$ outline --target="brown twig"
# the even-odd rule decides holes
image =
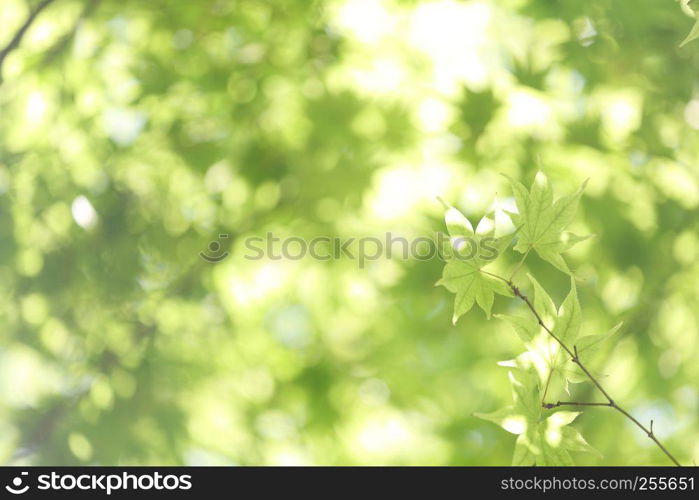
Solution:
[[[682,466],[677,460],[656,437],[653,431],[653,421],[648,429],[627,411],[617,404],[594,376],[590,372],[580,359],[578,353],[577,346],[574,345],[572,349],[567,346],[544,322],[539,314],[527,296],[522,293],[518,287],[514,285],[512,281],[496,275],[487,273],[502,280],[507,283],[514,296],[523,301],[527,306],[536,319],[538,323],[561,347],[570,357],[572,362],[576,364],[607,400],[607,403],[560,402],[553,404],[542,403],[543,407],[549,409],[564,405],[587,406],[605,406],[613,408],[622,414],[644,432],[664,453],[676,466]]]

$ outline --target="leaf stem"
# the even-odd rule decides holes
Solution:
[[[546,382],[543,395],[542,398],[542,406],[546,407],[545,403],[544,402],[546,398],[553,373],[554,372],[553,367],[550,368]]]
[[[508,281],[511,282],[507,283],[510,284],[514,277],[524,263],[530,252],[532,248],[531,245],[524,254],[522,258],[516,266],[512,272],[511,276],[510,276]]]
[[[511,288],[511,281],[503,277],[485,270],[484,269],[480,269],[479,271],[494,278],[498,279],[504,282]]]
[[[566,401],[559,401],[555,403],[542,403],[542,407],[547,409],[551,409],[562,406],[600,406],[611,407],[611,403],[588,402]]]
[[[570,357],[572,362],[576,364],[607,400],[607,403],[559,402],[555,404],[550,404],[542,403],[543,407],[550,409],[562,405],[589,406],[605,406],[613,408],[624,416],[642,430],[664,453],[676,466],[682,466],[677,460],[656,437],[653,431],[653,422],[648,429],[627,411],[616,403],[600,383],[590,372],[580,359],[578,353],[577,346],[569,347],[546,325],[528,297],[522,293],[518,287],[514,285],[511,279],[506,279],[500,276],[489,273],[487,273],[506,282],[514,295],[525,303],[540,325],[561,347]]]

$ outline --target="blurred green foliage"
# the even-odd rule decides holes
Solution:
[[[642,421],[655,420],[655,432],[684,464],[699,460],[699,286],[699,96],[697,92],[698,44],[678,48],[694,22],[672,0],[499,0],[459,1],[375,0],[311,1],[231,0],[56,0],[45,7],[3,62],[0,101],[0,454],[5,464],[510,464],[515,437],[472,415],[511,404],[507,370],[497,365],[522,350],[509,327],[474,310],[452,327],[452,294],[436,287],[443,262],[381,258],[360,270],[354,260],[246,260],[244,239],[270,232],[283,236],[427,235],[444,230],[439,195],[476,220],[497,203],[513,201],[502,172],[529,185],[538,169],[545,171],[559,192],[572,192],[589,176],[571,232],[595,235],[566,254],[577,277],[585,334],[602,332],[623,319],[626,325],[594,365],[610,392]],[[667,464],[653,444],[617,414],[604,408],[584,412],[573,424],[602,455],[573,454],[578,464]],[[2,0],[0,48],[7,45],[38,2]],[[525,264],[559,304],[570,287],[566,276],[534,257]],[[204,262],[197,254],[224,232],[231,255],[218,265]],[[498,296],[494,313],[519,312],[519,302]],[[581,398],[594,393],[584,384],[574,384]]]

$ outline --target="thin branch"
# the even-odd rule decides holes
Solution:
[[[26,33],[36,19],[39,13],[56,0],[43,0],[35,9],[31,11],[24,23],[18,30],[8,44],[0,52],[0,83],[2,80],[2,66],[6,58],[12,51],[18,47]]]
[[[572,362],[576,364],[607,400],[607,403],[591,403],[559,402],[561,404],[554,404],[551,408],[564,404],[575,404],[578,406],[607,406],[613,408],[622,414],[644,432],[665,454],[676,466],[682,466],[677,460],[654,435],[652,421],[650,429],[646,427],[641,423],[627,411],[618,405],[600,383],[590,372],[582,362],[579,357],[577,347],[574,345],[572,349],[565,344],[543,321],[541,317],[527,296],[523,294],[513,282],[502,277],[488,273],[506,282],[515,296],[523,301],[527,306],[536,319],[538,323],[561,347],[570,357]],[[549,407],[544,404],[545,409]]]
[[[555,403],[542,403],[542,407],[547,409],[551,409],[562,406],[597,406],[612,407],[611,403],[586,402],[568,401],[559,401]]]

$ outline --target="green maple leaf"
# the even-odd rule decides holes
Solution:
[[[587,181],[583,183],[579,190],[570,195],[559,198],[554,202],[552,189],[544,173],[538,172],[534,182],[529,192],[521,183],[506,176],[511,184],[519,213],[509,213],[515,225],[521,227],[515,250],[521,253],[525,253],[534,250],[543,259],[550,263],[563,272],[572,274],[561,254],[577,243],[588,238],[590,236],[579,236],[563,230],[570,224],[576,212],[579,200]]]
[[[453,321],[454,325],[458,318],[470,310],[477,303],[485,312],[489,318],[496,293],[507,296],[513,295],[506,283],[486,273],[482,269],[504,251],[512,240],[513,234],[495,238],[495,226],[491,219],[484,217],[478,225],[475,231],[466,217],[453,207],[449,207],[445,215],[445,220],[450,237],[451,245],[442,277],[435,285],[441,285],[456,295],[454,303]],[[483,248],[491,248],[493,251],[483,252]]]
[[[516,441],[512,465],[522,465],[526,466],[537,465],[543,466],[566,465],[574,465],[569,451],[581,451],[596,452],[575,429],[568,427],[580,413],[578,412],[562,411],[551,413],[542,411],[539,396],[539,385],[536,374],[531,370],[513,370],[509,374],[513,389],[513,405],[501,409],[492,413],[484,414],[477,413],[475,416],[495,423],[507,431],[518,436]]]

